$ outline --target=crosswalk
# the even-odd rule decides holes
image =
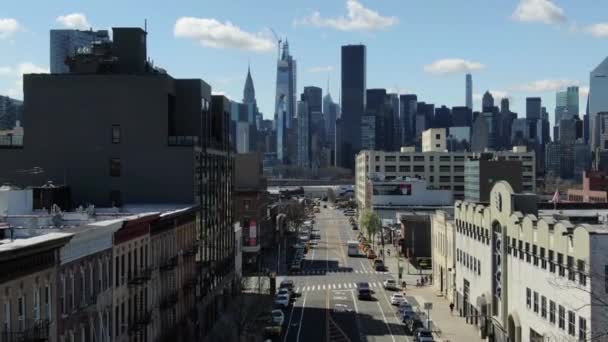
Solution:
[[[343,290],[356,289],[358,284],[351,282],[336,282],[338,283],[322,284],[306,285],[295,288],[295,292],[298,293],[319,291],[334,290]],[[380,282],[369,282],[370,289],[371,288],[381,289],[384,285]]]
[[[308,269],[295,272],[291,272],[291,274],[296,275],[319,275],[331,273],[344,273],[367,274],[386,274],[390,273],[386,271],[364,270],[354,270],[350,268],[332,268],[328,269]]]

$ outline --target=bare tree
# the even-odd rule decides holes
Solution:
[[[327,191],[328,201],[333,204],[334,203],[336,202],[336,196],[335,191],[334,189],[330,187]]]
[[[306,219],[306,212],[304,206],[304,204],[296,201],[291,201],[286,205],[285,210],[286,218],[287,222],[291,227],[295,229],[297,234],[299,231],[299,229]]]
[[[367,209],[362,214],[360,218],[360,226],[364,231],[370,241],[374,244],[375,236],[382,227],[382,223],[379,217],[373,210]]]

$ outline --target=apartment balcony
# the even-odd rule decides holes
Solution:
[[[128,282],[130,287],[136,286],[140,286],[146,284],[151,278],[151,273],[152,273],[150,268],[146,268],[141,270],[134,275]]]
[[[49,328],[50,322],[47,320],[26,320],[25,322],[21,322],[23,329],[20,331],[3,331],[0,335],[0,342],[40,342],[49,340]]]
[[[160,265],[160,270],[163,271],[168,271],[173,269],[177,266],[178,260],[177,256],[172,256],[163,261]]]

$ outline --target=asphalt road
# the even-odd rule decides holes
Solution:
[[[395,313],[396,308],[390,304],[391,291],[386,291],[382,286],[383,281],[390,276],[385,272],[375,272],[369,259],[361,257],[349,257],[347,254],[346,241],[355,239],[358,232],[352,230],[347,218],[340,210],[322,209],[315,217],[314,233],[320,235],[317,246],[308,252],[301,272],[281,279],[292,279],[295,283],[296,292],[301,294],[291,306],[285,310],[285,327],[281,342],[305,342],[309,341],[320,342],[352,342],[359,341],[384,342],[411,341],[410,337],[405,335],[402,324]],[[370,283],[373,291],[373,300],[366,301],[357,299],[356,283],[363,281]]]

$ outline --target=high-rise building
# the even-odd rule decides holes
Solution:
[[[16,126],[16,122],[22,120],[23,102],[9,97],[4,96],[0,96],[0,130],[11,130]]]
[[[308,104],[308,109],[311,113],[316,112],[322,113],[322,90],[320,87],[312,86],[305,86],[303,92],[303,96],[305,97]]]
[[[401,146],[409,146],[414,144],[416,131],[415,122],[417,111],[417,96],[413,94],[400,95],[400,115],[401,137]]]
[[[452,107],[452,127],[472,127],[472,113],[471,109],[465,106],[460,106],[456,107]]]
[[[465,84],[466,90],[466,95],[465,93],[466,99],[466,107],[468,107],[472,112],[473,108],[473,97],[472,92],[473,94],[472,87],[473,89],[472,79],[472,75],[470,74],[466,74],[466,86]]]
[[[502,98],[501,101],[500,112],[503,113],[510,112],[510,108],[509,99],[505,97],[506,98]]]
[[[489,91],[486,91],[483,96],[482,101],[482,112],[492,112],[494,107],[494,99],[492,95]]]
[[[575,117],[579,115],[579,86],[569,86],[566,90],[562,91],[558,91],[556,94],[556,102],[554,122],[555,126],[559,126],[561,120],[566,120]]]
[[[482,154],[477,158],[471,158],[465,161],[465,168],[464,175],[465,187],[464,200],[471,202],[490,202],[490,193],[494,184],[500,181],[507,181],[517,192],[521,192],[523,187],[523,165],[521,160],[492,159],[491,155]]]
[[[68,73],[69,69],[66,63],[67,58],[74,56],[78,50],[89,49],[91,44],[92,43],[97,41],[102,42],[109,42],[109,35],[107,30],[103,30],[95,31],[91,30],[85,31],[70,29],[50,30],[50,73]]]
[[[389,97],[387,95],[385,89],[368,89],[366,92],[367,105],[366,106],[365,115],[375,117],[375,149],[388,151],[393,150],[394,130],[392,126],[394,121],[392,108]]]
[[[451,127],[453,122],[452,118],[452,114],[450,108],[449,108],[444,105],[440,107],[435,109],[435,113],[433,121],[433,127],[436,128],[447,128]]]
[[[597,147],[602,148],[607,148],[600,145],[600,132],[601,128],[598,119],[598,113],[603,112],[608,112],[608,57],[590,73],[590,85],[588,101],[589,129],[590,137],[590,141],[589,145],[592,151]]]
[[[341,117],[343,126],[339,159],[337,161],[338,165],[349,169],[354,170],[355,156],[360,149],[361,143],[361,117],[363,116],[366,106],[366,47],[363,45],[347,45],[342,47],[341,52]]]
[[[392,118],[392,123],[391,123],[393,134],[392,145],[391,150],[398,150],[401,146],[402,134],[401,130],[400,115],[400,109],[399,94],[391,93],[387,95]]]
[[[296,75],[296,60],[290,55],[289,48],[289,44],[286,39],[285,42],[280,46],[281,54],[277,64],[276,96],[275,97],[275,115],[281,116],[284,111],[286,116],[285,118],[278,118],[286,125],[283,127],[290,128],[292,119],[296,114],[296,94],[297,90]]]
[[[539,97],[527,97],[526,100],[526,119],[533,120],[537,120],[541,119],[541,113],[542,109],[541,104],[541,98]]]
[[[335,150],[335,137],[336,123],[338,111],[338,106],[334,103],[332,98],[329,92],[329,87],[326,94],[323,99],[323,111],[325,123],[326,139],[326,145],[330,146],[331,150]]]
[[[297,127],[298,132],[297,137],[297,166],[304,168],[311,168],[311,114],[306,94],[302,94],[301,99],[298,103],[298,107],[297,118],[298,122]]]
[[[248,68],[245,85],[244,86],[243,94],[243,98],[242,102],[245,104],[249,104],[251,103],[256,105],[257,108],[257,103],[255,95],[255,90],[249,66]]]

